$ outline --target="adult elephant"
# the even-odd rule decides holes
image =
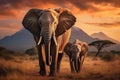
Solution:
[[[40,70],[39,72],[42,76],[46,75],[45,61],[48,66],[50,66],[50,71],[49,76],[53,76],[57,73],[55,72],[58,71],[59,73],[61,58],[62,60],[62,52],[64,47],[68,41],[70,37],[71,31],[71,29],[70,29],[74,24],[76,22],[76,18],[75,17],[69,10],[63,8],[60,8],[56,9],[44,9],[46,10],[38,9],[30,9],[25,16],[22,23],[24,27],[30,31],[33,35],[35,40],[38,51],[39,61]],[[42,55],[44,55],[42,50],[44,47],[45,56]],[[44,57],[46,58],[44,61]],[[56,69],[57,67],[57,70]]]
[[[81,71],[82,65],[84,61],[84,59],[88,51],[88,47],[87,43],[80,41],[77,39],[72,43],[68,42],[65,47],[64,50],[64,51],[69,57],[70,64],[71,70],[71,72],[75,72],[79,73]]]

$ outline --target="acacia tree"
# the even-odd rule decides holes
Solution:
[[[97,48],[98,52],[97,50],[96,57],[98,55],[103,48],[108,47],[113,44],[115,44],[115,43],[108,40],[99,40],[95,41],[89,44],[89,46],[93,46]]]

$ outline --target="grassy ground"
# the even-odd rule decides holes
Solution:
[[[118,55],[109,54],[109,55],[106,52],[107,55],[102,55],[99,57],[95,57],[92,55],[87,56],[84,62],[83,67],[81,73],[77,74],[73,74],[70,72],[70,68],[67,55],[66,57],[65,55],[62,61],[61,68],[61,72],[54,77],[49,77],[47,76],[43,77],[38,74],[39,68],[38,62],[38,58],[36,56],[20,55],[16,55],[13,51],[10,55],[9,52],[2,52],[0,54],[4,54],[4,55],[0,55],[0,80],[120,80],[120,56]],[[47,75],[49,72],[49,67],[45,67],[47,68]],[[12,55],[12,58],[6,59],[6,56],[8,57],[8,56],[10,57]],[[108,55],[110,57],[108,59]],[[105,56],[107,56],[107,57],[106,59]],[[88,53],[91,54],[93,53]],[[7,55],[5,56],[6,53]]]

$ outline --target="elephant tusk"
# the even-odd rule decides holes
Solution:
[[[57,41],[55,36],[55,32],[53,32],[53,37],[56,47],[57,45]]]
[[[41,35],[37,44],[38,45],[41,43],[42,37]]]
[[[53,37],[56,47],[57,45],[57,43],[55,35]]]

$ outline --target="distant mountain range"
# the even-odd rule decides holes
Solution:
[[[120,42],[109,37],[105,34],[102,32],[97,32],[99,33],[95,33],[91,34],[91,37],[102,40],[109,40],[115,43],[117,44],[115,45],[113,45],[107,48],[106,50],[113,50],[120,51]]]
[[[91,34],[91,37],[96,38],[103,40],[109,40],[116,43],[120,44],[120,42],[109,37],[105,34],[102,32],[97,32],[99,33],[95,33]]]
[[[2,46],[8,49],[18,51],[25,51],[25,50],[35,46],[35,42],[33,37],[31,33],[27,30],[25,29],[23,29],[10,36],[4,37],[4,38],[0,40],[0,46]],[[97,39],[98,37],[97,38],[93,38],[93,34],[92,37],[90,36],[81,29],[77,27],[73,26],[75,27],[72,27],[71,35],[70,40],[70,42],[72,42],[76,39],[78,39],[82,41],[84,41],[88,43],[90,43],[94,41],[99,40]]]
[[[84,41],[88,43],[92,43],[90,42],[95,41],[99,39],[95,39],[90,36],[81,29],[77,27],[73,26],[75,27],[72,27],[71,32],[70,42],[72,42],[76,39],[78,39],[82,41]]]
[[[24,29],[21,30],[10,36],[7,36],[0,40],[0,46],[2,46],[8,49],[18,51],[23,51],[34,46],[35,46],[35,42],[32,35],[28,30]]]

